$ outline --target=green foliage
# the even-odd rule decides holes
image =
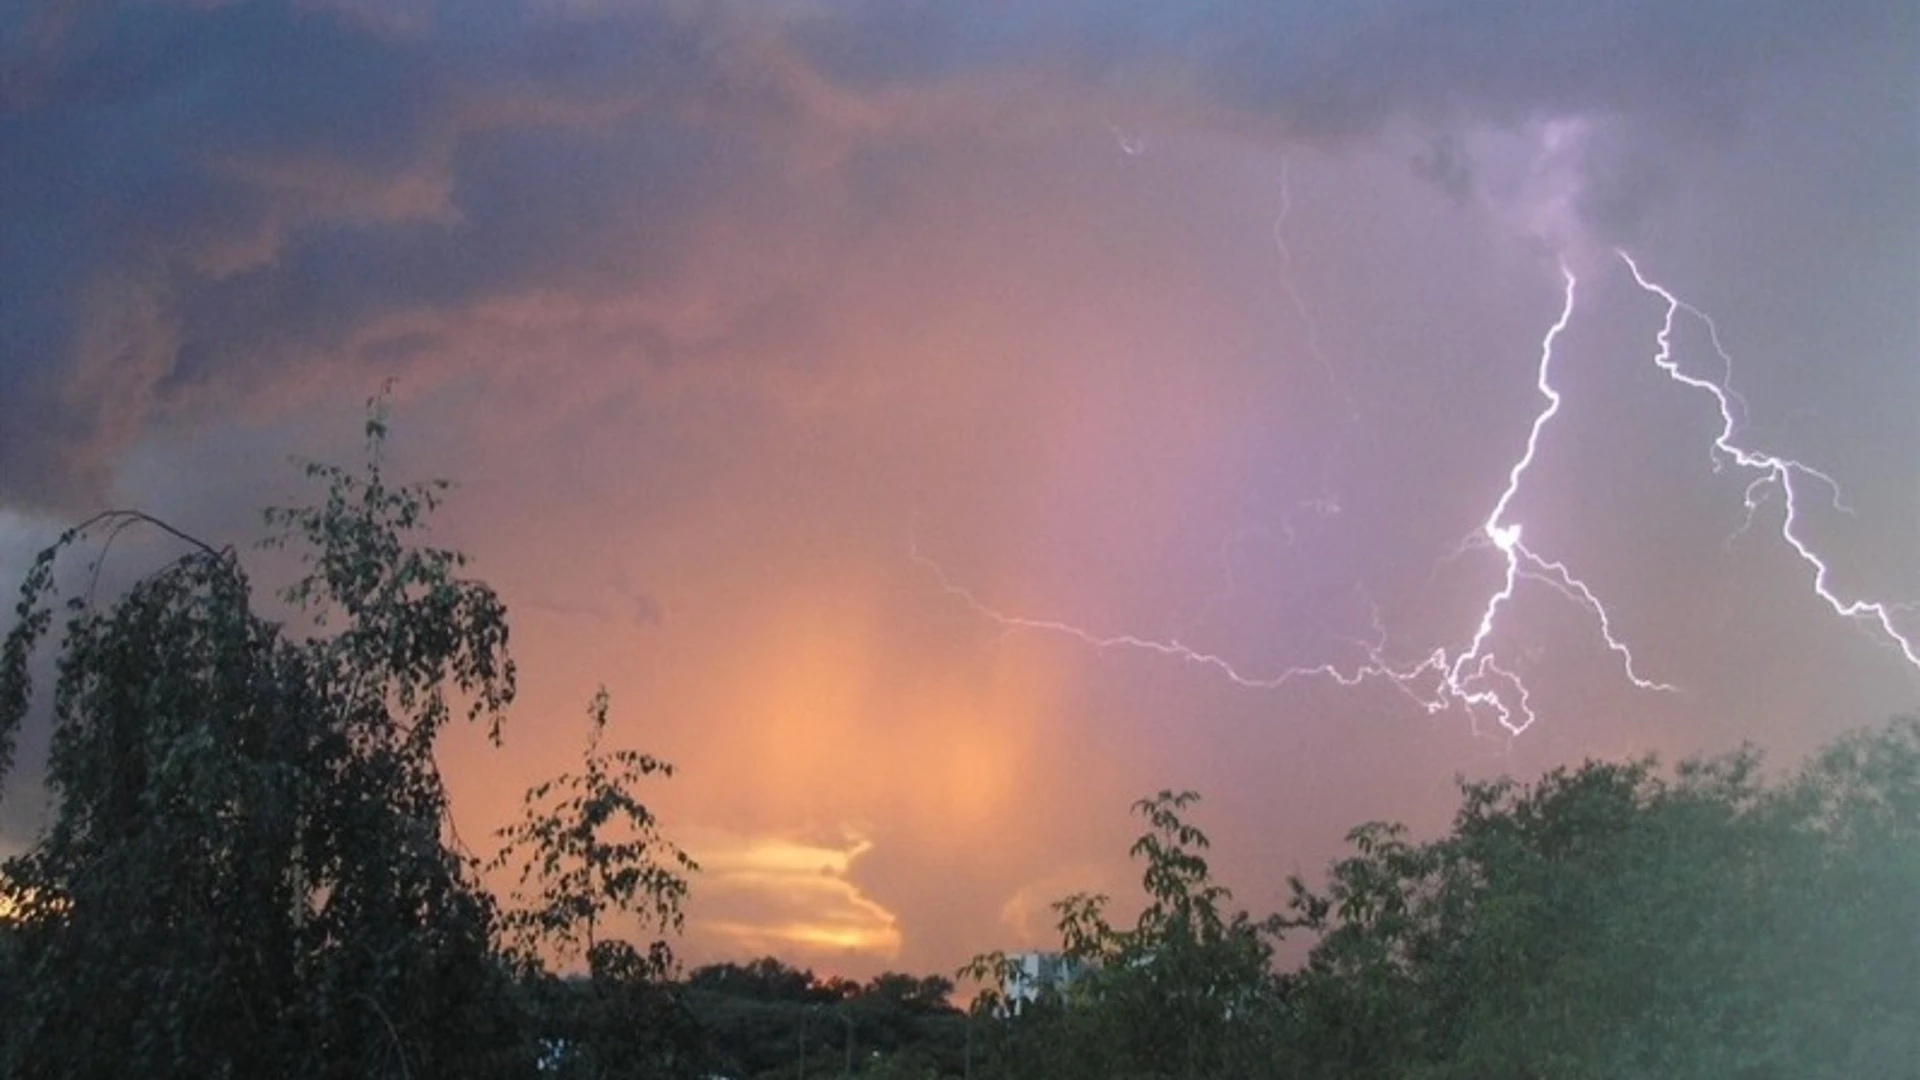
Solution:
[[[1920,1003],[1913,998],[1912,972],[1920,969],[1920,926],[1910,900],[1920,877],[1920,727],[1904,721],[1874,735],[1844,740],[1784,784],[1766,785],[1753,752],[1684,764],[1666,779],[1650,761],[1555,771],[1527,788],[1504,782],[1467,785],[1451,834],[1430,844],[1411,844],[1398,829],[1370,824],[1351,835],[1355,854],[1336,863],[1319,891],[1295,881],[1295,920],[1320,935],[1307,967],[1291,979],[1289,1044],[1294,1075],[1336,1077],[1852,1077],[1905,1075],[1920,1055]]]
[[[773,957],[763,957],[744,964],[725,962],[704,966],[692,972],[687,981],[690,990],[767,1003],[781,1002],[801,1004],[817,1004],[840,999],[809,970],[794,968]]]
[[[1240,1075],[1263,1058],[1277,1000],[1271,964],[1279,923],[1227,908],[1231,893],[1213,880],[1205,855],[1211,842],[1184,814],[1199,800],[1195,793],[1164,791],[1132,808],[1149,826],[1129,851],[1142,864],[1143,910],[1131,927],[1115,927],[1107,917],[1108,897],[1078,893],[1055,904],[1064,957],[1085,972],[1060,993],[1047,995],[995,1028],[987,1053],[998,1076],[1188,1078]],[[1010,1012],[996,990],[1014,970],[1002,954],[976,956],[961,975],[989,984],[978,1003],[984,1015]]]
[[[689,891],[686,875],[699,869],[692,859],[660,834],[655,818],[631,792],[650,775],[671,776],[671,765],[634,750],[602,751],[598,744],[607,724],[608,696],[602,688],[590,706],[591,733],[581,774],[565,774],[532,787],[526,794],[523,820],[498,832],[504,844],[489,868],[504,869],[521,860],[520,887],[535,885],[541,890],[531,903],[507,911],[503,924],[530,955],[545,943],[564,956],[583,952],[591,959],[602,944],[595,932],[610,912],[628,911],[645,902],[649,919],[662,930],[679,930],[683,922],[680,906]],[[646,975],[659,978],[671,973],[670,953],[661,941],[649,952]]]
[[[695,862],[661,834],[655,817],[632,793],[647,777],[672,775],[671,765],[635,750],[604,750],[599,746],[608,722],[608,696],[602,688],[589,706],[590,732],[581,774],[565,774],[533,786],[525,795],[522,820],[498,831],[503,846],[488,867],[497,871],[519,866],[519,889],[537,889],[531,898],[517,890],[499,922],[510,952],[532,989],[543,1039],[566,1049],[549,1055],[547,1073],[559,1077],[640,1077],[691,1069],[699,1061],[697,1033],[677,994],[662,984],[674,971],[673,953],[664,938],[641,950],[624,939],[602,937],[601,928],[614,914],[637,914],[645,924],[663,932],[678,932]],[[588,977],[560,979],[545,968],[546,954],[562,960],[585,958]]]
[[[32,653],[55,628],[55,567],[64,552],[139,524],[165,529],[189,550],[98,608],[92,586],[63,605],[45,781],[55,812],[39,842],[0,868],[1,1074],[17,1077],[523,1076],[534,1067],[543,1022],[499,937],[522,926],[480,885],[477,862],[453,843],[445,788],[433,753],[438,735],[457,718],[484,724],[496,742],[515,687],[504,604],[487,584],[461,576],[462,555],[413,542],[447,485],[390,485],[382,470],[385,415],[377,403],[369,412],[365,467],[306,466],[326,495],[317,505],[268,510],[269,545],[298,551],[306,570],[282,598],[313,630],[297,636],[255,610],[253,587],[233,549],[216,549],[136,512],[109,512],[63,535],[30,568],[0,658],[0,781],[33,701]],[[596,829],[611,816],[652,823],[627,786],[665,766],[639,755],[589,753],[587,822],[529,820],[523,838],[544,858],[542,880],[597,889],[586,916],[639,902],[675,912],[686,885],[647,862],[655,849],[600,842]],[[599,942],[599,965],[633,983],[657,970]]]
[[[687,978],[685,1000],[705,1031],[715,1054],[716,1071],[727,1076],[788,1080],[799,1075],[803,1057],[809,1077],[841,1077],[850,1057],[860,1076],[945,1080],[965,1073],[968,1018],[948,1002],[954,984],[943,977],[883,973],[863,985],[839,978],[822,979],[769,957],[743,964],[721,963],[696,969]]]
[[[1450,832],[1418,843],[1398,824],[1362,824],[1318,885],[1296,878],[1285,916],[1261,921],[1230,911],[1205,862],[1206,837],[1185,819],[1193,796],[1165,792],[1134,807],[1150,826],[1131,851],[1144,865],[1145,909],[1132,927],[1113,926],[1105,896],[1075,895],[1056,903],[1064,953],[1094,966],[1065,991],[1011,1011],[995,991],[1014,968],[1002,954],[981,955],[962,973],[988,984],[975,1013],[983,1050],[977,1075],[996,1078],[1209,1076],[1421,1080],[1668,1080],[1909,1077],[1920,1058],[1920,915],[1920,721],[1904,721],[1838,742],[1783,781],[1765,782],[1755,751],[1683,763],[1668,774],[1650,760],[1556,770],[1532,784],[1467,782]],[[1299,969],[1273,975],[1271,944],[1282,930],[1310,935],[1313,946]]]

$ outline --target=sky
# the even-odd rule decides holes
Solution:
[[[365,401],[391,378],[394,467],[460,483],[436,528],[509,603],[523,679],[504,751],[461,731],[442,748],[464,837],[508,821],[524,787],[577,761],[595,687],[612,693],[612,739],[678,765],[646,798],[699,862],[681,953],[692,962],[774,953],[824,972],[950,971],[978,950],[1045,946],[1052,900],[1079,889],[1129,893],[1130,802],[1162,788],[1196,788],[1220,875],[1256,913],[1281,907],[1288,873],[1315,871],[1365,819],[1444,829],[1458,776],[1529,775],[1586,758],[1767,748],[1782,764],[1841,733],[1912,709],[1920,683],[1920,182],[1920,8],[1901,0],[1720,0],[1101,3],[521,0],[100,1],[0,5],[0,574],[13,581],[60,526],[103,506],[141,507],[206,538],[256,537],[258,508],[303,495],[291,457],[352,460]],[[27,767],[0,808],[0,844],[25,844],[46,808]],[[168,556],[158,539],[114,552],[125,575]]]

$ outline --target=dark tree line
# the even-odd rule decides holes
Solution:
[[[1651,760],[1556,770],[1533,784],[1467,782],[1450,832],[1418,843],[1399,826],[1372,822],[1351,831],[1350,850],[1316,884],[1294,878],[1289,909],[1260,920],[1233,908],[1205,865],[1206,837],[1186,819],[1193,797],[1166,793],[1136,806],[1150,826],[1132,851],[1142,863],[1146,908],[1133,926],[1110,925],[1103,897],[1071,897],[1057,904],[1064,952],[1092,963],[1092,972],[1034,1007],[991,1023],[987,1065],[975,1075],[1012,1078],[1191,1078],[1228,1076],[1344,1080],[1805,1080],[1920,1076],[1920,722],[1904,720],[1838,741],[1787,777],[1767,782],[1755,751],[1684,763],[1668,774]],[[1304,965],[1277,971],[1271,951],[1284,934],[1311,942]],[[1000,975],[1004,957],[978,958],[973,973]],[[991,995],[977,1006],[999,1017]]]
[[[860,1076],[908,1078],[958,1076],[965,1072],[968,1016],[950,1002],[955,984],[944,977],[885,973],[863,984],[836,977],[822,979],[770,957],[744,964],[722,963],[696,969],[685,978],[683,999],[702,1025],[715,1068],[723,1075],[749,1080],[800,1077],[837,1077],[850,1070]]]

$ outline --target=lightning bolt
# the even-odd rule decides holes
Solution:
[[[1237,685],[1251,689],[1274,689],[1301,678],[1321,678],[1349,688],[1371,681],[1385,681],[1431,715],[1458,707],[1474,718],[1489,714],[1508,732],[1517,736],[1537,720],[1528,687],[1517,672],[1500,662],[1491,645],[1502,612],[1525,579],[1542,583],[1594,615],[1606,647],[1620,658],[1628,681],[1644,690],[1673,690],[1672,686],[1641,676],[1630,648],[1615,634],[1611,615],[1595,591],[1562,562],[1542,556],[1524,544],[1521,524],[1510,519],[1512,506],[1538,453],[1543,433],[1563,402],[1551,379],[1555,345],[1574,317],[1578,280],[1562,262],[1563,300],[1558,316],[1541,339],[1535,384],[1545,402],[1529,427],[1523,450],[1507,470],[1507,481],[1477,533],[1464,546],[1489,547],[1500,554],[1503,568],[1501,583],[1485,600],[1467,646],[1454,654],[1441,646],[1411,665],[1396,665],[1384,657],[1386,635],[1375,608],[1373,641],[1359,643],[1366,660],[1346,667],[1333,663],[1288,668],[1272,674],[1249,674],[1221,655],[1192,648],[1177,639],[1159,639],[1130,634],[1101,634],[1065,621],[1013,615],[990,606],[950,578],[941,566],[912,547],[912,559],[930,570],[944,592],[1003,629],[1049,633],[1068,637],[1100,651],[1120,649],[1145,652],[1211,669]]]
[[[1615,250],[1639,287],[1665,304],[1664,320],[1657,334],[1653,362],[1670,380],[1711,397],[1721,421],[1710,448],[1716,470],[1729,463],[1754,475],[1743,495],[1748,519],[1742,530],[1750,526],[1760,506],[1777,493],[1783,505],[1779,532],[1784,541],[1811,572],[1813,592],[1838,615],[1876,629],[1912,666],[1920,670],[1920,648],[1894,622],[1896,606],[1880,601],[1842,598],[1830,585],[1831,567],[1800,534],[1802,484],[1814,483],[1826,489],[1836,509],[1845,510],[1839,485],[1830,475],[1803,462],[1742,446],[1734,441],[1739,427],[1735,404],[1744,415],[1744,402],[1725,384],[1731,380],[1732,361],[1710,316],[1645,275],[1635,259],[1624,250]],[[1712,345],[1728,373],[1721,383],[1684,372],[1675,356],[1671,338],[1682,313],[1693,316],[1706,326]]]
[[[1508,470],[1508,482],[1480,530],[1482,535],[1505,559],[1504,583],[1487,600],[1471,644],[1447,666],[1446,694],[1471,707],[1476,705],[1494,708],[1503,725],[1516,734],[1535,720],[1518,677],[1497,667],[1485,649],[1502,607],[1512,599],[1522,577],[1540,580],[1586,608],[1596,617],[1605,645],[1620,658],[1628,680],[1642,690],[1674,690],[1672,686],[1647,679],[1638,673],[1631,649],[1615,635],[1610,614],[1597,595],[1562,562],[1544,558],[1524,545],[1521,525],[1507,518],[1526,473],[1536,459],[1542,432],[1561,408],[1562,397],[1550,380],[1555,344],[1573,317],[1578,280],[1563,262],[1559,268],[1565,286],[1562,311],[1542,339],[1535,386],[1547,403],[1531,424],[1523,453]],[[1490,673],[1498,674],[1515,688],[1517,700],[1511,704],[1494,691],[1473,691],[1470,686]],[[1511,721],[1516,715],[1522,718],[1517,727]]]
[[[1194,649],[1173,638],[1159,639],[1127,634],[1101,634],[1065,621],[1035,618],[1005,613],[982,602],[970,590],[954,582],[938,562],[919,551],[916,543],[909,553],[914,562],[928,570],[945,594],[954,597],[979,616],[1009,631],[1033,631],[1068,637],[1101,652],[1123,650],[1148,652],[1215,671],[1231,682],[1246,689],[1272,690],[1304,676],[1324,676],[1350,688],[1361,683],[1370,674],[1363,668],[1347,674],[1332,664],[1290,668],[1273,675],[1244,674],[1233,662],[1219,655]]]

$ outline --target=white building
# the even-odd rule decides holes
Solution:
[[[1025,1004],[1038,1000],[1042,995],[1063,993],[1089,969],[1085,963],[1054,952],[1026,952],[1007,955],[1010,966],[1000,991],[1008,1009],[1017,1012]]]

